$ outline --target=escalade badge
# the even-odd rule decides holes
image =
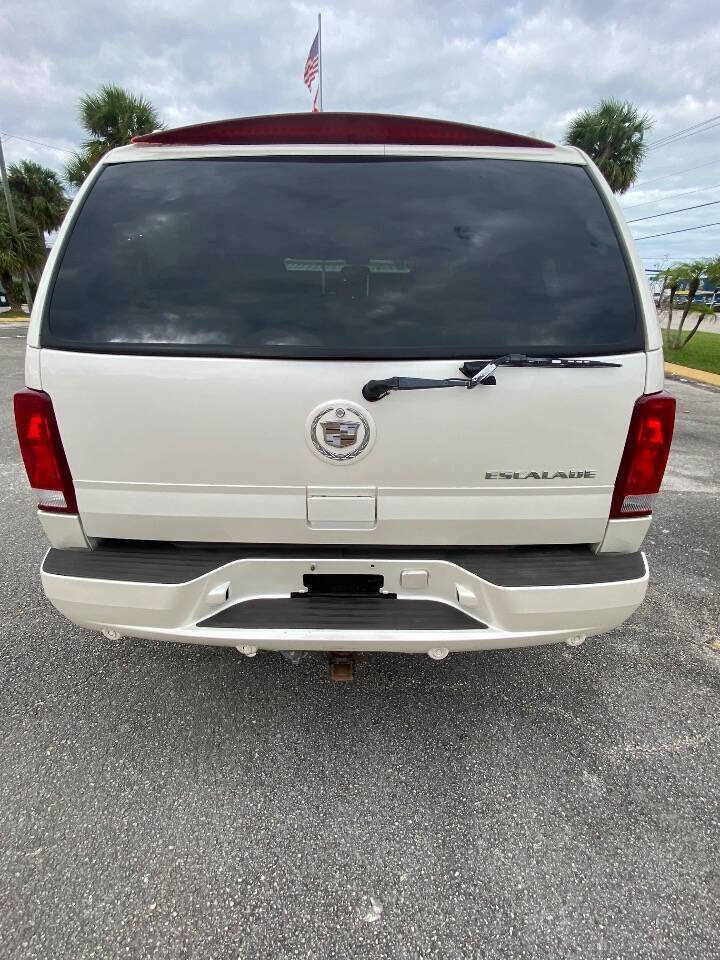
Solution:
[[[353,403],[343,400],[327,401],[314,409],[308,418],[306,426],[306,435],[310,446],[314,453],[323,459],[339,463],[347,462],[361,458],[370,451],[375,437],[375,426],[371,416],[366,410]]]

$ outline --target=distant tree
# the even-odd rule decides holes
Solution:
[[[714,308],[708,304],[700,303],[690,305],[690,311],[698,314],[695,325],[684,341],[680,342],[680,331],[678,331],[678,336],[675,345],[676,349],[683,349],[694,336],[705,318],[710,315],[714,316],[715,312]],[[720,257],[705,262],[704,273],[712,287],[720,287]]]
[[[42,242],[34,224],[21,212],[16,212],[18,232],[13,232],[10,227],[6,208],[0,204],[0,280],[10,305],[15,310],[22,308],[14,283],[14,277],[23,273],[24,269],[31,272],[42,264],[44,256],[44,239]]]
[[[667,290],[668,296],[668,302],[667,306],[668,316],[666,330],[666,339],[669,346],[669,341],[675,297],[678,289],[684,283],[689,282],[689,274],[686,263],[676,263],[662,271],[663,285],[663,292]],[[662,293],[659,306],[662,307]]]
[[[69,201],[65,194],[60,176],[55,171],[33,161],[23,160],[11,165],[8,170],[8,179],[16,207],[43,232],[57,230],[61,224],[68,207]]]
[[[67,210],[69,201],[64,192],[61,179],[57,173],[50,169],[32,161],[24,160],[10,166],[8,172],[9,183],[16,209],[26,220],[34,225],[45,252],[45,232],[58,229]]]
[[[79,106],[80,122],[90,136],[82,145],[81,151],[75,153],[64,169],[66,180],[73,186],[79,187],[100,158],[109,150],[129,143],[133,136],[149,133],[162,126],[156,108],[145,98],[131,93],[116,85],[106,83],[96,94],[82,96]]]
[[[628,102],[610,99],[601,101],[597,108],[583,111],[570,122],[565,138],[565,143],[581,148],[596,163],[613,191],[621,194],[627,191],[637,178],[641,164],[647,150],[644,138],[652,126],[652,119],[646,114],[640,114],[637,108]]]
[[[681,349],[681,338],[684,325],[688,315],[693,305],[693,301],[703,277],[707,273],[711,262],[705,258],[692,261],[688,261],[680,265],[684,271],[683,282],[688,283],[687,294],[687,299],[678,327],[673,345],[673,349]],[[668,340],[671,330],[668,326]]]

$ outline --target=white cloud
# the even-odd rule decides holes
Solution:
[[[720,35],[714,3],[692,0],[687,4],[629,5],[623,0],[529,0],[502,8],[487,0],[470,5],[459,0],[398,0],[394,3],[369,0],[324,5],[325,109],[371,110],[441,116],[560,139],[572,114],[610,95],[630,99],[655,117],[654,139],[720,113],[717,91]],[[310,98],[302,82],[303,65],[316,28],[316,6],[298,0],[264,3],[181,0],[133,0],[123,6],[95,0],[69,0],[61,12],[48,0],[5,0],[0,15],[0,94],[2,131],[71,149],[83,138],[76,117],[78,96],[110,80],[147,95],[170,126],[229,116],[309,109]],[[643,181],[679,170],[648,193],[641,186],[622,201],[626,206],[706,184],[709,192],[692,195],[699,202],[720,198],[710,187],[720,182],[720,127],[712,131],[651,152],[641,176]],[[645,257],[681,257],[720,252],[720,227],[641,242]],[[720,219],[709,214],[719,206],[637,224],[637,235],[658,233]],[[60,168],[64,154],[11,138],[6,147],[9,160],[30,156]],[[686,205],[672,199],[639,210],[647,214]],[[718,164],[682,173],[718,156]]]

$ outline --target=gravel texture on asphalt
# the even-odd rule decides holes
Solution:
[[[662,958],[720,958],[720,770],[717,761],[720,691],[719,576],[720,508],[720,391],[677,382],[668,385],[679,401],[676,441],[665,486],[646,545],[651,569],[648,599],[625,627],[573,650],[566,646],[455,656],[437,664],[421,657],[377,656],[358,669],[354,685],[330,685],[321,662],[309,658],[296,667],[269,653],[245,660],[234,652],[128,640],[113,642],[68,623],[43,599],[37,569],[46,545],[31,505],[15,439],[8,399],[22,381],[23,328],[3,327],[0,343],[0,454],[3,575],[0,579],[0,957],[5,958],[233,958]]]

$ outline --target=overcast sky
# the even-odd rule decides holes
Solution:
[[[532,0],[503,7],[494,2],[418,2],[369,0],[323,6],[324,109],[392,112],[456,119],[561,140],[569,118],[604,97],[628,98],[656,119],[650,142],[720,114],[720,27],[716,1],[698,0],[632,5],[625,0]],[[64,161],[83,136],[76,117],[78,97],[110,81],[150,97],[168,126],[224,117],[310,109],[311,98],[302,82],[305,59],[315,33],[318,7],[296,2],[229,0],[128,0],[123,4],[91,0],[3,0],[0,9],[0,122],[9,163],[27,156],[61,170]],[[651,150],[636,187],[622,201],[629,219],[720,200],[720,125],[712,130]],[[720,226],[639,242],[647,263],[720,253]],[[632,225],[637,237],[720,221],[720,203]],[[42,141],[54,150],[18,138]],[[703,187],[686,197],[670,196]]]

